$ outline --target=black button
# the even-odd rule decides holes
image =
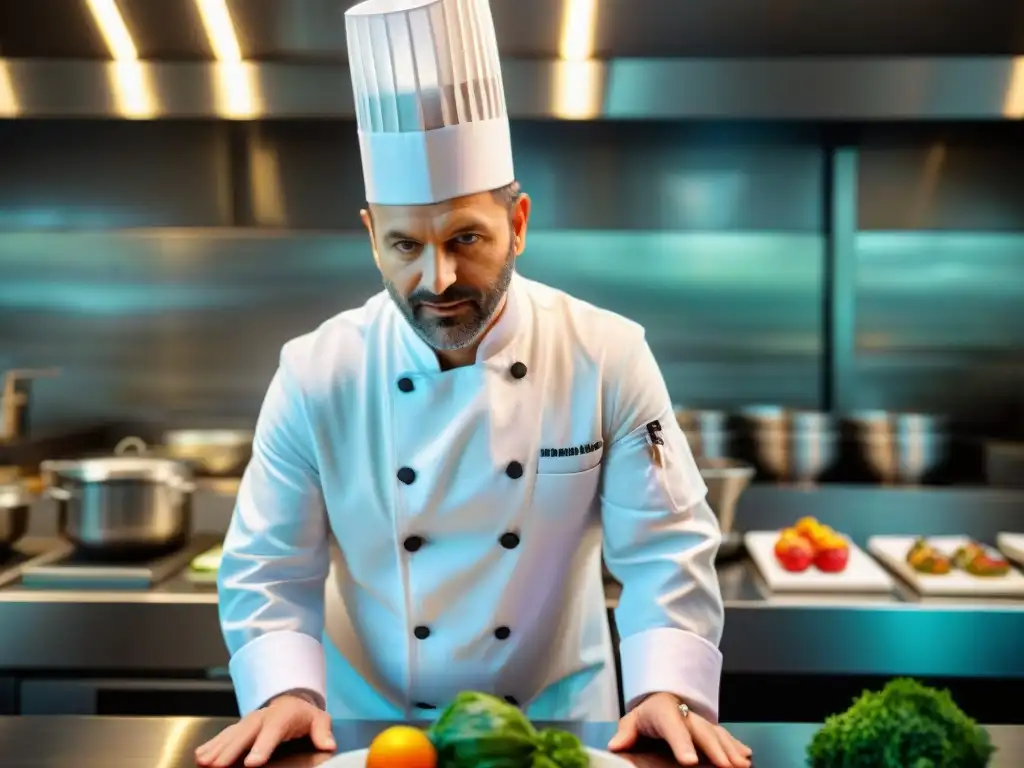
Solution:
[[[428,638],[431,633],[429,627],[421,625],[414,628],[414,635],[417,639],[424,640]]]
[[[416,479],[416,474],[414,470],[408,467],[403,467],[398,470],[397,477],[401,482],[407,485],[411,485]]]
[[[434,710],[437,708],[435,705],[423,702],[416,702],[414,705],[415,708],[423,710]]]
[[[506,468],[506,474],[512,479],[520,479],[523,475],[524,469],[522,464],[517,461],[511,461]]]
[[[398,379],[397,385],[400,391],[404,393],[409,393],[414,391],[414,385],[413,380],[407,377],[403,377]]]
[[[404,543],[403,543],[405,550],[411,553],[419,550],[425,542],[423,537],[416,535],[412,535],[405,539]]]
[[[501,626],[496,628],[494,632],[495,637],[499,640],[505,640],[510,637],[511,631],[509,627],[505,626]]]
[[[515,532],[507,532],[501,536],[499,540],[502,547],[510,550],[516,548],[520,542],[520,538]]]
[[[519,704],[516,698],[512,696],[507,695],[503,697],[506,702],[518,708]]]
[[[523,379],[527,374],[528,370],[526,365],[521,362],[516,362],[511,365],[510,372],[514,379]]]

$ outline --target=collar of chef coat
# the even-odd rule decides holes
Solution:
[[[530,324],[530,314],[521,278],[514,272],[506,296],[504,307],[498,319],[482,338],[477,350],[476,364],[497,365],[510,365],[518,360],[516,356],[520,340],[525,338]],[[410,369],[425,373],[441,373],[440,363],[435,351],[423,341],[406,318],[398,312],[400,318],[399,331],[404,360]]]

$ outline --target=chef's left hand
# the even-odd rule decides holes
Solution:
[[[609,743],[608,748],[613,751],[624,751],[633,747],[639,736],[662,739],[668,743],[677,761],[684,766],[698,766],[697,750],[702,751],[716,768],[750,768],[752,750],[735,738],[719,725],[715,725],[691,711],[684,718],[679,710],[680,700],[670,693],[656,693],[644,700],[620,721],[618,731]]]

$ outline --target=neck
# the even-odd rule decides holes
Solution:
[[[454,350],[435,350],[442,371],[473,365],[476,361],[477,351],[481,342],[499,320],[505,310],[507,302],[507,292],[498,309],[484,330],[470,346]]]

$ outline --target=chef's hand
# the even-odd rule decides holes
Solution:
[[[670,693],[656,693],[647,698],[620,720],[618,731],[609,743],[608,748],[613,751],[624,751],[633,747],[639,736],[662,739],[668,743],[677,761],[684,766],[698,766],[697,750],[702,751],[716,768],[750,768],[752,750],[737,740],[722,727],[713,724],[691,711],[684,718],[679,710],[680,700]]]
[[[245,768],[255,768],[265,765],[276,748],[283,742],[309,736],[315,748],[324,751],[333,751],[337,748],[332,735],[331,722],[329,714],[301,697],[285,694],[271,701],[269,705],[251,713],[198,748],[195,753],[197,764],[206,768],[226,768],[233,765],[247,752],[244,761]]]

